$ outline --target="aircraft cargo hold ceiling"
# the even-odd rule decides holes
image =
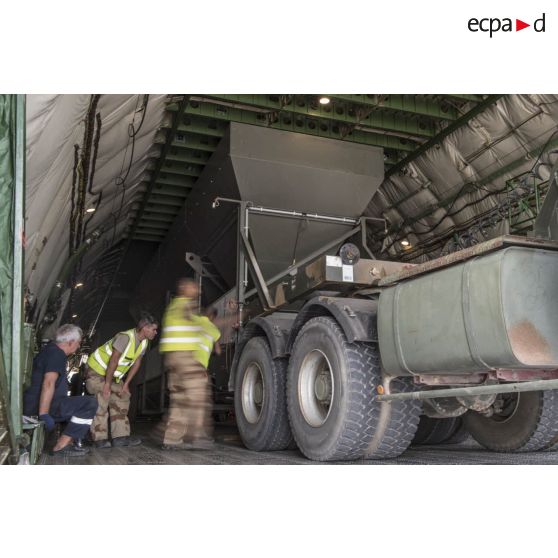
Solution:
[[[385,178],[364,214],[379,219],[369,232],[369,243],[377,258],[421,262],[506,232],[525,233],[531,226],[544,193],[553,162],[558,158],[558,95],[396,95],[392,94],[302,95],[276,94],[240,95],[27,95],[27,127],[26,288],[33,317],[53,326],[77,316],[82,327],[90,327],[110,293],[111,301],[104,311],[105,320],[128,312],[130,297],[148,264],[158,253],[212,155],[231,122],[271,128],[383,148]]]

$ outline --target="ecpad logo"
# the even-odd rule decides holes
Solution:
[[[468,20],[468,29],[472,32],[488,32],[491,39],[495,32],[510,32],[514,31],[512,22],[512,18],[480,18],[482,19],[472,18]],[[535,20],[532,27],[535,32],[545,32],[545,13],[543,13],[541,17]],[[516,18],[515,21],[515,31],[517,32],[532,26],[530,24]]]

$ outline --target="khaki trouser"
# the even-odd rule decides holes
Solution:
[[[199,439],[210,438],[212,434],[210,389],[207,371],[193,357],[191,352],[185,351],[165,352],[165,366],[167,370],[167,386],[169,393],[169,409],[167,415],[163,421],[163,443],[168,445],[184,442],[189,442]]]
[[[107,440],[109,436],[109,430],[108,419],[110,414],[110,432],[112,438],[130,435],[130,428],[128,414],[130,403],[130,396],[122,393],[123,387],[123,382],[118,383],[112,382],[110,396],[106,400],[102,395],[102,390],[105,383],[105,377],[98,374],[90,368],[88,368],[86,379],[86,386],[87,390],[90,394],[95,395],[98,403],[98,409],[90,429],[92,438],[95,441]]]

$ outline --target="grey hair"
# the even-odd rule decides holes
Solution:
[[[83,332],[81,328],[75,325],[71,324],[65,324],[57,329],[55,337],[55,341],[58,343],[69,343],[75,341],[80,341],[83,337]]]
[[[137,323],[137,330],[139,330],[144,327],[146,326],[153,325],[158,325],[158,321],[153,315],[148,312],[143,311],[145,312],[141,312],[140,317]]]

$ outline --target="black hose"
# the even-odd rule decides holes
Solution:
[[[77,170],[79,163],[79,153],[80,147],[76,143],[74,146],[74,162],[72,179],[71,202],[70,226],[69,243],[69,257],[71,257],[73,253],[74,236],[76,215],[75,210],[75,198],[77,178]]]

